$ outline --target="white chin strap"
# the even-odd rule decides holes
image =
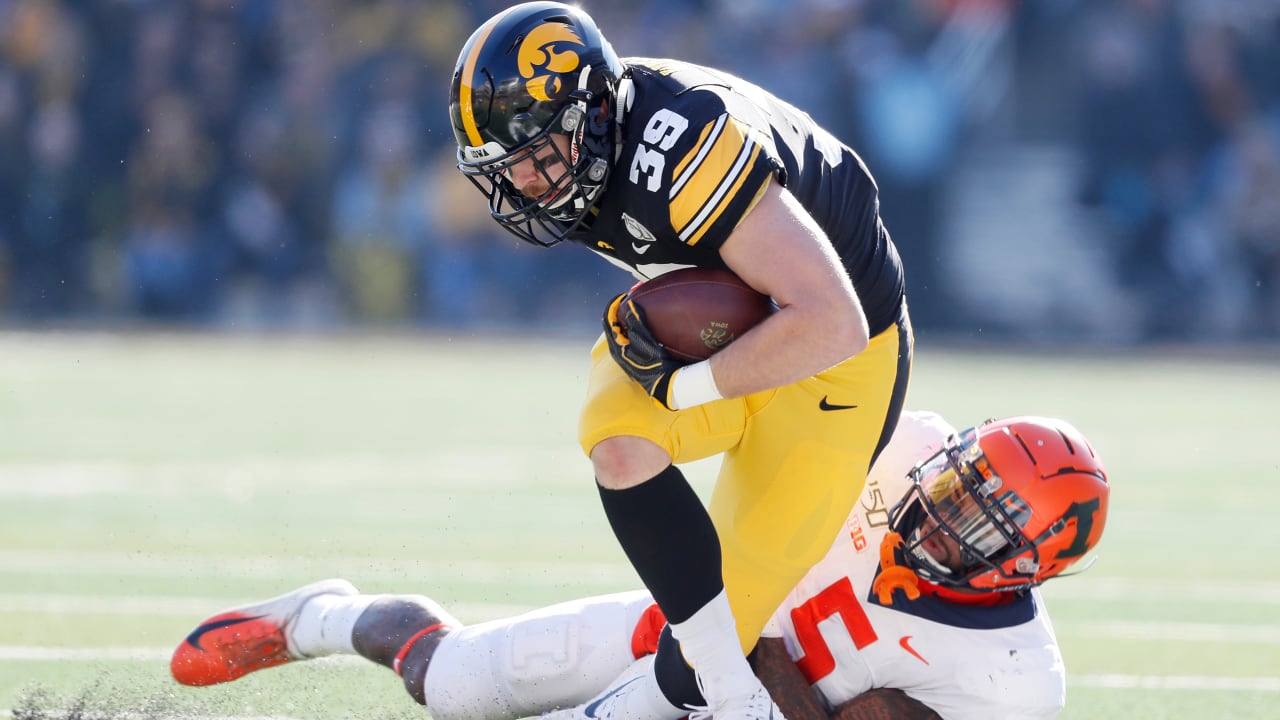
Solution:
[[[548,203],[540,203],[540,206],[548,210],[561,208],[561,207],[578,198],[580,194],[571,190],[567,190]],[[579,200],[576,209],[580,210],[583,203]]]

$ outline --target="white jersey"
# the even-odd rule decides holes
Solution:
[[[766,633],[783,636],[788,652],[831,708],[873,688],[896,688],[923,703],[948,720],[1055,717],[1065,703],[1065,672],[1060,652],[1042,599],[1036,590],[999,605],[963,605],[926,596],[910,601],[898,590],[891,606],[882,606],[870,588],[879,570],[879,545],[887,531],[889,507],[905,494],[909,481],[906,476],[916,462],[933,454],[955,430],[935,413],[904,413],[895,433],[870,473],[866,487],[845,528],[825,558],[806,575],[775,614]]]
[[[879,567],[879,544],[887,529],[889,507],[904,495],[910,467],[935,452],[954,429],[936,414],[904,412],[891,440],[872,469],[860,501],[828,555],[807,574],[776,613],[765,633],[781,634],[792,657],[831,708],[873,688],[898,688],[949,720],[1055,717],[1065,701],[1065,675],[1060,653],[1042,601],[1036,590],[998,606],[963,605],[927,597],[908,602],[899,591],[892,606],[881,606],[870,589]],[[508,619],[491,621],[452,632],[439,644],[424,678],[427,706],[434,720],[508,720],[586,702],[631,665],[642,652],[636,636],[653,601],[646,592],[633,592],[571,601]]]

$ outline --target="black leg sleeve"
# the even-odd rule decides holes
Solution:
[[[653,478],[637,486],[622,490],[599,489],[603,507],[614,532],[629,560],[670,623],[684,622],[723,590],[720,543],[714,526],[702,502],[679,469],[672,464]]]

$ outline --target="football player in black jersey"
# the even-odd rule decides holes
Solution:
[[[670,622],[651,675],[607,691],[575,715],[604,719],[682,717],[689,705],[705,705],[718,720],[749,720],[781,715],[744,660],[779,601],[832,544],[864,484],[868,469],[898,420],[908,380],[913,349],[899,256],[879,216],[877,186],[859,156],[795,108],[743,80],[712,69],[678,61],[618,57],[590,17],[577,8],[551,1],[513,5],[481,25],[462,48],[452,81],[449,108],[458,145],[458,168],[482,191],[495,221],[534,245],[579,244],[644,279],[687,266],[727,269],[775,300],[779,310],[708,360],[686,365],[669,356],[646,329],[641,312],[618,296],[605,310],[603,337],[592,350],[593,365],[578,435],[592,462],[603,506],[619,543]],[[713,455],[724,457],[708,509],[704,507],[677,465]]]

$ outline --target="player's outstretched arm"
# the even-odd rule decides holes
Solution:
[[[867,691],[837,707],[831,715],[831,720],[941,720],[940,716],[928,707],[897,689],[880,688]]]
[[[761,638],[751,656],[752,663],[755,671],[787,720],[829,720],[827,711],[817,695],[788,654],[782,638]]]

